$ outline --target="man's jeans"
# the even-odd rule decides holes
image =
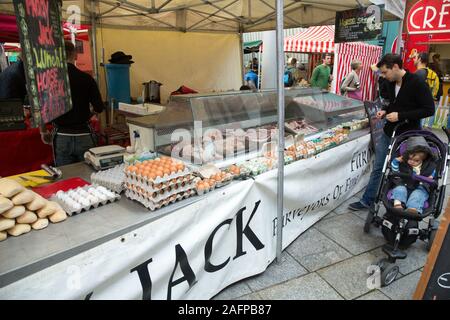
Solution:
[[[428,199],[429,195],[425,188],[423,186],[419,186],[417,189],[413,190],[408,199],[408,192],[406,186],[398,186],[393,189],[392,196],[394,200],[398,200],[405,204],[406,204],[406,208],[415,208],[420,213],[422,213],[425,202]]]
[[[375,147],[375,157],[374,166],[370,177],[369,182],[360,202],[367,206],[371,206],[374,201],[378,191],[378,187],[381,180],[382,175],[382,171],[386,156],[388,155],[388,149],[391,139],[390,137],[383,133]]]
[[[57,134],[54,140],[54,144],[55,162],[56,166],[61,166],[82,161],[84,161],[84,153],[89,149],[95,146],[94,142],[91,135],[89,134],[81,136],[69,136]]]

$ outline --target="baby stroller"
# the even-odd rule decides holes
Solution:
[[[395,138],[395,132],[405,121],[395,127],[387,156],[383,167],[382,176],[375,201],[368,213],[364,227],[364,232],[368,233],[373,223],[377,228],[381,226],[382,232],[387,242],[381,249],[387,256],[376,263],[380,269],[381,285],[386,286],[392,283],[396,278],[399,272],[399,268],[395,263],[397,259],[404,259],[408,256],[403,250],[409,247],[419,238],[427,243],[427,249],[430,250],[438,228],[438,224],[435,220],[440,214],[443,206],[449,162],[448,155],[450,144],[450,132],[443,127],[448,139],[447,145],[442,142],[436,135],[429,131],[419,130],[408,131]],[[411,176],[400,172],[393,172],[391,166],[391,161],[406,151],[408,137],[419,136],[424,137],[434,154],[436,161],[436,178],[432,179],[418,175]],[[394,180],[399,177],[405,179],[412,179],[428,185],[430,190],[428,199],[421,215],[413,214],[405,210],[394,208],[392,198],[392,190],[395,186]],[[419,222],[429,216],[428,224],[424,229],[420,228]],[[387,211],[382,217],[378,216],[381,201]]]

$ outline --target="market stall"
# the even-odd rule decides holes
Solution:
[[[319,26],[310,27],[304,31],[290,37],[284,38],[284,48],[285,52],[295,52],[308,53],[312,54],[309,65],[310,73],[321,61],[321,54],[326,53],[334,54],[333,82],[330,90],[334,93],[340,92],[340,85],[343,79],[351,70],[351,61],[357,59],[363,62],[363,67],[360,77],[362,85],[362,94],[363,100],[373,100],[375,97],[376,79],[370,67],[373,64],[378,62],[382,53],[382,47],[379,46],[366,44],[362,42],[340,43],[334,44],[335,32],[335,25]]]
[[[286,152],[280,147],[282,163],[286,163],[285,175],[277,176],[275,154],[272,147],[278,133],[266,135],[264,130],[276,128],[278,95],[274,92],[248,93],[233,92],[228,97],[251,101],[237,104],[216,93],[207,98],[200,96],[185,103],[191,116],[188,120],[168,107],[163,117],[177,116],[179,128],[189,133],[195,119],[210,120],[226,130],[228,124],[245,122],[244,138],[239,132],[231,136],[237,140],[243,137],[244,147],[237,143],[231,150],[234,156],[221,159],[215,165],[221,175],[218,179],[198,176],[195,167],[195,150],[186,158],[183,152],[175,159],[160,157],[148,162],[139,158],[140,163],[130,163],[121,171],[125,176],[125,191],[118,200],[100,205],[83,204],[83,192],[95,192],[85,186],[70,190],[55,190],[49,201],[69,203],[72,215],[67,220],[38,231],[32,231],[17,237],[8,233],[0,248],[7,258],[0,261],[0,298],[126,298],[165,299],[210,298],[231,283],[264,271],[274,258],[277,244],[277,231],[283,229],[283,247],[337,206],[362,188],[367,181],[370,165],[369,136],[362,104],[329,93],[286,90],[287,127],[293,136]],[[156,124],[140,121],[145,127],[154,128],[155,146],[162,152],[173,151],[164,130],[177,127],[173,123],[160,121]],[[94,180],[85,163],[63,168],[63,177],[81,177],[88,181]],[[277,216],[278,196],[277,180],[284,177],[286,188],[282,215]],[[176,163],[175,169],[164,166],[153,175],[151,170],[163,159],[166,165]],[[316,6],[308,7],[300,15],[320,11]],[[13,195],[2,202],[9,206],[15,201]],[[263,18],[260,27],[268,27],[273,23]],[[179,197],[173,190],[180,187],[185,195]],[[227,174],[233,176],[234,181],[222,181]],[[216,118],[219,108],[224,117]],[[253,138],[256,148],[249,142]]]
[[[126,157],[131,164],[121,168],[124,191],[118,200],[73,214],[65,221],[16,237],[10,235],[0,245],[0,251],[5,258],[0,263],[0,297],[7,299],[21,298],[102,299],[208,299],[238,280],[263,272],[275,257],[277,218],[276,159],[267,146],[276,142],[276,94],[274,90],[258,93],[235,92],[228,94],[178,96],[160,117],[170,122],[157,121],[153,124],[149,116],[131,119],[139,129],[143,140],[153,129],[155,149],[163,154],[158,159],[134,162],[135,157]],[[285,187],[283,223],[283,248],[330,211],[362,188],[367,181],[370,168],[369,133],[362,103],[332,94],[310,89],[288,89],[286,93],[286,125],[288,146],[285,156]],[[203,117],[202,133],[210,132],[213,127],[224,133],[222,145],[215,139],[216,146],[224,146],[224,153],[217,147],[209,160],[204,153],[195,154],[182,147],[176,158],[176,146],[167,135],[173,130],[194,135],[194,122]],[[75,177],[103,183],[88,164],[80,163],[62,168],[64,179]],[[212,175],[206,178],[203,168],[212,164],[221,172],[231,176],[233,181]],[[184,165],[154,176],[152,168],[163,162]],[[58,203],[67,210],[66,204],[55,188],[49,199]],[[144,280],[148,275],[152,281],[151,289]],[[233,137],[236,143],[227,144],[227,138]],[[240,108],[235,107],[237,100],[241,101]],[[333,110],[324,106],[334,104]],[[233,149],[225,151],[230,144]]]

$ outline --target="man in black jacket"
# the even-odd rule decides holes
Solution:
[[[65,46],[67,61],[68,72],[73,108],[68,112],[55,119],[53,122],[55,129],[55,134],[53,140],[53,146],[56,166],[60,166],[82,161],[84,160],[84,153],[89,149],[95,146],[95,142],[93,138],[89,122],[90,119],[94,113],[90,110],[90,103],[95,113],[101,113],[104,109],[104,105],[97,85],[94,79],[88,74],[80,70],[74,65],[76,57],[76,51],[74,45],[70,42],[66,42]],[[44,130],[41,135],[49,135]]]
[[[375,147],[375,160],[373,170],[368,184],[361,200],[350,204],[349,208],[353,210],[359,210],[368,209],[374,202],[381,178],[384,161],[388,153],[388,149],[395,126],[400,122],[408,119],[408,123],[401,126],[396,130],[396,136],[408,130],[416,130],[421,129],[421,119],[434,115],[435,107],[432,95],[427,84],[416,75],[404,70],[402,60],[399,55],[391,54],[386,54],[377,65],[380,70],[382,76],[389,81],[387,88],[387,92],[389,103],[385,108],[377,113],[377,118],[384,118],[387,120],[384,127],[384,133]]]
[[[27,94],[25,74],[23,61],[19,58],[18,62],[12,64],[2,72],[0,74],[0,99],[13,99],[18,98],[22,100],[23,104]]]

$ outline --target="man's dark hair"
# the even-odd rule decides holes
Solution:
[[[321,57],[323,61],[324,60],[325,60],[327,56],[330,56],[331,58],[331,54],[329,53],[324,53],[324,55],[323,53]]]
[[[391,69],[393,68],[394,64],[397,64],[401,70],[403,68],[403,64],[401,56],[396,54],[388,53],[389,54],[385,54],[379,62],[378,61],[377,67],[380,68],[383,66],[386,66],[386,68]]]
[[[417,54],[417,58],[420,59],[421,62],[427,66],[428,65],[429,55],[429,54],[425,52],[421,52]]]
[[[74,55],[76,51],[76,49],[73,43],[69,41],[65,41],[65,47],[66,57],[68,57]]]

